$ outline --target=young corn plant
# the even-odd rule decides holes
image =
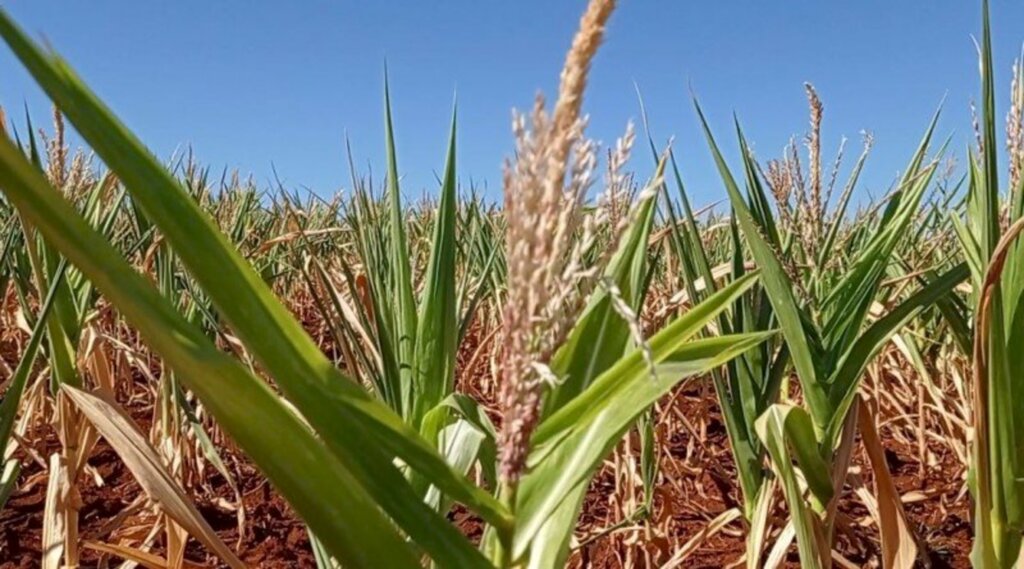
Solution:
[[[758,568],[775,488],[767,474],[764,464],[765,449],[756,435],[755,422],[778,399],[789,354],[779,338],[773,338],[739,356],[721,369],[712,371],[711,377],[718,397],[738,474],[738,480],[743,499],[742,513],[749,526],[747,552],[747,566]],[[676,188],[678,192],[681,217],[677,216],[673,202],[666,200],[666,210],[670,226],[670,246],[678,263],[686,296],[692,302],[699,302],[718,291],[723,274],[741,278],[749,272],[738,230],[734,221],[728,225],[729,233],[723,241],[731,241],[733,258],[712,266],[714,251],[709,251],[700,232],[700,225],[692,209],[673,155],[670,155]],[[771,329],[776,326],[770,304],[762,287],[755,287],[737,300],[732,310],[719,316],[717,326],[725,333],[737,332],[754,333]]]
[[[1024,529],[1024,425],[1020,376],[1024,368],[1020,347],[1024,336],[1024,290],[1021,272],[1024,268],[1024,250],[1018,238],[1024,227],[1024,121],[1024,73],[1019,59],[1014,67],[1011,108],[1007,123],[1007,144],[1009,151],[1009,175],[1005,194],[1001,191],[998,169],[992,42],[988,1],[982,3],[982,35],[979,50],[981,85],[981,107],[978,119],[978,148],[970,151],[967,206],[964,220],[954,215],[953,220],[972,278],[974,311],[973,320],[973,402],[970,485],[973,500],[975,540],[971,558],[975,567],[1005,568],[1018,566],[1021,548],[1021,536]]]
[[[340,260],[353,304],[338,292],[326,268],[311,254],[309,258],[321,289],[329,292],[325,317],[338,323],[338,343],[345,346],[350,369],[367,378],[379,397],[438,450],[455,469],[466,474],[478,461],[485,479],[494,484],[493,427],[473,400],[455,392],[455,364],[457,353],[483,294],[487,293],[495,247],[483,244],[489,251],[476,274],[467,269],[459,270],[459,259],[480,262],[478,250],[460,251],[460,238],[477,237],[479,230],[461,220],[455,176],[456,122],[452,120],[447,159],[436,209],[427,206],[411,213],[402,204],[398,180],[389,89],[385,83],[385,124],[388,171],[384,203],[375,199],[365,181],[353,178],[355,189],[346,223],[352,230],[357,256],[354,263]],[[412,471],[408,472],[411,483],[443,514],[451,503]],[[426,242],[429,246],[424,260],[419,259],[420,248],[413,245]],[[470,203],[462,212],[472,215],[476,204]],[[423,274],[419,288],[415,274]],[[402,347],[411,342],[413,351]],[[461,418],[462,413],[477,420]]]
[[[511,377],[537,407],[529,433],[506,421],[502,432],[515,435],[503,441],[502,479],[498,499],[455,470],[416,427],[335,367],[321,352],[260,276],[201,208],[196,198],[171,175],[56,56],[44,53],[1,11],[0,36],[123,184],[133,203],[148,219],[258,367],[273,379],[279,393],[249,367],[221,350],[162,293],[129,265],[120,251],[86,221],[7,138],[0,140],[0,186],[10,202],[124,317],[264,473],[310,527],[326,554],[345,567],[415,567],[427,558],[441,567],[546,566],[551,557],[565,559],[569,531],[588,481],[615,444],[649,406],[681,380],[719,366],[763,341],[770,333],[693,338],[757,280],[753,274],[736,280],[627,354],[625,345],[604,370],[572,384],[579,393],[541,416],[533,377]],[[556,104],[556,136],[546,142],[570,142],[542,155],[548,165],[568,164],[585,80],[585,72],[613,3],[594,1],[589,9],[569,63],[564,95],[574,109],[565,122]],[[491,528],[483,553],[443,517],[405,477],[408,470],[482,518]],[[92,412],[112,406],[76,387],[62,384],[61,391]],[[514,280],[529,276],[510,260],[507,316],[516,314]],[[561,320],[566,336],[556,335],[546,349],[554,356],[577,323],[574,312]],[[568,215],[577,212],[583,193],[564,196],[559,176],[545,190],[572,200]],[[414,305],[408,294],[398,307],[405,330],[410,330]],[[400,337],[396,351],[411,362],[417,349],[411,338]],[[552,360],[538,359],[516,373],[551,367]],[[631,299],[607,287],[608,294],[628,307]],[[187,521],[190,512],[179,508],[166,511]],[[121,422],[118,441],[133,441]],[[553,367],[572,370],[573,357]],[[528,344],[523,353],[528,359],[538,354]],[[508,193],[506,205],[526,196]],[[408,379],[418,370],[397,370]],[[509,259],[524,261],[523,250]],[[447,376],[426,378],[441,384]],[[512,405],[510,418],[523,410]]]
[[[902,326],[945,295],[966,276],[967,268],[961,265],[929,280],[905,298],[893,298],[882,286],[933,175],[936,165],[924,163],[934,126],[934,120],[881,214],[861,220],[847,238],[862,240],[852,249],[848,266],[828,271],[828,257],[835,254],[836,235],[821,225],[826,202],[823,198],[815,128],[809,143],[812,152],[809,201],[813,213],[791,227],[808,232],[814,241],[795,242],[793,232],[782,232],[769,203],[759,171],[741,131],[737,128],[747,192],[745,197],[720,152],[699,105],[697,112],[732,205],[735,221],[745,239],[747,251],[761,273],[761,285],[771,305],[771,317],[781,329],[786,345],[752,377],[745,369],[731,377],[723,407],[730,409],[730,437],[738,460],[757,470],[761,447],[770,456],[773,473],[784,490],[803,567],[830,567],[837,497],[845,482],[858,420],[858,387],[865,368],[876,354]],[[779,394],[779,375],[789,363],[796,374],[805,406],[765,399]],[[914,559],[914,543],[884,543],[887,561],[900,555]],[[888,306],[885,316],[871,318],[871,306],[879,300]],[[806,261],[802,270],[789,262],[798,251]],[[759,474],[749,474],[747,485],[757,489]],[[834,217],[834,227],[844,221],[841,213]],[[745,488],[745,498],[749,501],[756,493]],[[819,239],[827,239],[827,245],[818,250]]]
[[[747,567],[758,567],[775,489],[764,467],[764,449],[756,435],[753,422],[778,398],[787,359],[779,337],[774,337],[736,358],[721,369],[712,370],[711,377],[720,404],[736,467],[743,500],[741,514],[748,524]],[[725,231],[715,231],[712,224],[700,222],[692,206],[673,152],[668,155],[679,204],[669,197],[667,184],[662,188],[665,219],[667,224],[666,239],[670,257],[677,264],[669,273],[680,281],[681,298],[674,302],[698,303],[717,291],[725,277],[742,278],[750,268],[745,260],[735,220],[719,226]],[[736,300],[731,311],[720,314],[716,322],[722,333],[738,332],[755,333],[772,329],[775,325],[770,305],[762,287],[755,287]],[[647,122],[642,99],[640,103],[652,153],[657,159],[657,152]]]

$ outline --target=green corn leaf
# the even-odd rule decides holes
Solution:
[[[774,404],[756,422],[757,432],[766,447],[781,481],[796,534],[801,567],[819,569],[827,566],[823,557],[830,555],[830,547],[820,547],[818,523],[815,512],[810,508],[804,498],[802,489],[792,461],[790,451],[803,451],[807,464],[801,463],[801,468],[811,488],[818,487],[818,491],[830,496],[832,488],[828,467],[817,457],[817,448],[812,421],[808,414],[800,408],[787,405]],[[803,450],[801,446],[809,446],[810,450]]]
[[[684,217],[679,221],[665,183],[662,187],[664,204],[673,244],[684,274],[684,284],[691,299],[696,303],[715,290],[715,284],[712,274],[707,252],[700,236],[696,219],[678,167],[673,149],[668,150],[669,163],[672,168],[673,177]],[[645,105],[637,87],[637,94],[643,123],[652,157],[656,165],[661,161],[649,124]],[[703,278],[706,291],[697,291],[694,284],[698,278]]]
[[[496,469],[497,463],[497,453],[496,442],[498,438],[497,431],[490,419],[480,404],[474,399],[466,395],[454,392],[442,401],[441,405],[446,407],[471,425],[483,435],[479,451],[479,462],[482,473],[490,488],[495,488],[497,481]]]
[[[980,134],[983,152],[979,157],[981,168],[980,188],[974,194],[981,231],[977,237],[982,247],[983,258],[989,259],[994,251],[1001,234],[999,223],[1000,215],[1000,200],[997,150],[999,146],[996,130],[996,113],[992,43],[988,0],[983,0],[982,34],[979,55],[979,63],[981,78]]]
[[[401,407],[405,417],[411,417],[414,379],[412,366],[416,348],[417,319],[409,252],[406,235],[404,214],[401,202],[389,85],[385,71],[385,126],[387,165],[387,189],[390,232],[388,238],[392,285],[390,292],[394,297],[386,299],[390,303],[394,303],[395,317],[392,327],[393,343],[396,347],[401,381]]]
[[[835,492],[832,481],[831,469],[818,450],[818,444],[809,414],[803,408],[782,404],[773,404],[756,423],[759,436],[767,444],[766,436],[770,431],[768,422],[777,422],[781,427],[789,451],[799,466],[809,489],[821,509],[832,499]]]
[[[980,286],[980,280],[984,274],[984,266],[987,262],[983,263],[981,259],[981,251],[980,246],[970,228],[960,219],[956,215],[951,215],[949,219],[952,227],[959,240],[960,247],[964,254],[965,260],[971,270],[972,282],[976,291]]]
[[[439,451],[448,463],[458,472],[465,474],[469,472],[472,467],[482,456],[482,450],[487,440],[486,435],[470,422],[463,419],[449,421],[447,408],[439,407],[427,413],[424,419],[424,424],[429,425],[436,420],[440,424],[430,427],[437,431],[437,442]],[[434,485],[426,491],[424,501],[435,510],[443,513],[447,512],[451,504]]]
[[[553,567],[564,567],[571,552],[570,547],[581,509],[588,489],[586,484],[580,484],[571,490],[553,512],[543,522],[537,531],[529,547],[523,565],[528,569],[545,569]]]
[[[416,344],[414,377],[415,387],[411,418],[415,426],[428,411],[435,408],[454,388],[454,371],[458,333],[456,313],[456,209],[455,148],[456,118],[453,112],[448,150],[430,257],[427,267],[416,336]],[[430,441],[437,433],[423,432]]]
[[[539,524],[529,549],[527,566],[539,569],[564,565],[576,520],[586,491],[586,484],[579,483],[564,496],[553,494],[547,497],[555,498],[549,514],[537,518]],[[728,286],[714,298],[696,306],[670,326],[668,330],[651,339],[652,350],[670,350],[696,335],[706,324],[712,320],[756,282],[756,275],[751,274]],[[620,375],[609,375],[602,387],[601,380],[594,383],[581,395],[572,400],[543,422],[534,438],[534,449],[530,458],[536,460],[545,455],[544,440],[558,437],[558,433],[586,421],[585,414],[598,406],[602,397],[607,398],[614,397],[613,389],[622,385],[616,379]],[[638,373],[650,381],[649,371],[634,353],[632,373]],[[609,337],[605,336],[600,344],[593,344],[593,349],[597,351],[614,349],[623,350],[626,344],[609,345]],[[580,357],[587,358],[586,352],[579,352]],[[605,370],[592,367],[589,369],[601,372]]]
[[[988,0],[982,0],[982,34],[979,52],[981,83],[981,105],[979,121],[980,148],[977,156],[971,155],[966,230],[957,227],[973,272],[975,306],[974,365],[985,372],[976,379],[977,392],[973,416],[975,436],[972,451],[971,489],[974,506],[975,543],[970,557],[977,567],[1012,567],[1017,565],[1024,526],[1024,408],[1019,379],[1024,363],[1019,344],[1024,326],[1020,303],[1021,295],[1020,271],[1024,260],[1019,237],[1002,247],[1001,211],[1003,203],[999,187],[992,41]],[[1015,224],[1022,208],[1019,187],[1011,187],[1005,203]]]

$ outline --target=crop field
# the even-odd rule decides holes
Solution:
[[[721,179],[718,204],[695,203],[684,184],[687,162],[649,133],[646,116],[605,149],[588,137],[584,100],[590,68],[616,1],[590,0],[568,51],[557,92],[514,117],[499,202],[458,183],[459,117],[453,111],[449,139],[437,146],[438,184],[417,201],[401,183],[390,94],[384,87],[385,175],[374,177],[353,165],[350,186],[333,197],[300,193],[209,168],[191,154],[157,159],[58,55],[42,47],[0,9],[1,39],[53,102],[53,117],[0,116],[0,567],[270,567],[364,568],[744,567],[1015,567],[1021,554],[1024,517],[1024,244],[1024,69],[1018,60],[1009,86],[994,82],[989,8],[982,0],[977,37],[980,79],[976,109],[941,108],[905,155],[904,168],[883,197],[863,198],[858,177],[871,156],[871,136],[823,156],[825,103],[807,83],[808,123],[781,156],[754,156],[741,124],[709,124],[696,97],[691,102]],[[971,147],[956,149],[935,126],[940,113],[974,113]],[[85,147],[68,143],[72,126]]]

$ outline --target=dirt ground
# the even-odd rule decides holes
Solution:
[[[718,462],[715,470],[700,470],[687,480],[677,479],[657,487],[652,518],[670,517],[670,534],[651,537],[644,543],[641,531],[611,533],[575,551],[570,562],[575,567],[621,567],[626,564],[643,565],[651,562],[645,557],[623,558],[631,535],[653,554],[654,565],[672,553],[673,546],[685,543],[718,514],[738,504],[739,489],[733,484],[732,467],[724,430],[717,414],[715,401],[702,396],[694,389],[672,399],[687,413],[708,415],[707,439],[701,442]],[[243,457],[231,453],[225,460],[235,467],[245,510],[244,534],[240,536],[235,513],[216,503],[212,495],[197,503],[202,514],[228,545],[237,545],[242,560],[255,567],[310,567],[315,566],[305,528],[282,498]],[[960,495],[963,474],[948,460],[931,469],[923,480],[912,452],[887,444],[886,455],[899,490],[904,493],[913,491],[924,498],[907,505],[911,522],[926,546],[933,567],[967,567],[971,535],[967,498]],[[45,474],[38,464],[30,461],[22,472],[18,490],[0,514],[0,567],[39,567],[44,500],[46,491]],[[104,482],[100,487],[88,476],[82,483],[81,534],[88,539],[103,540],[106,523],[131,504],[142,491],[116,455],[102,440],[90,462]],[[745,537],[737,522],[729,530],[709,538],[685,562],[686,567],[697,569],[730,566],[742,557]],[[878,565],[877,529],[857,523],[837,529],[838,551],[857,566]],[[581,534],[586,534],[605,523],[608,490],[612,487],[607,469],[593,480],[580,523]],[[470,536],[478,539],[482,529],[480,522],[458,508],[449,517]],[[682,456],[693,442],[688,432],[668,435],[670,455]],[[853,520],[864,517],[865,509],[849,492],[842,499],[840,510]],[[217,561],[193,540],[188,551],[188,561],[214,567]],[[83,567],[114,562],[92,550],[83,550]],[[218,496],[229,500],[232,494],[225,481],[216,476],[210,483]],[[129,408],[139,424],[146,424],[151,410],[139,405]],[[143,512],[125,521],[123,526],[144,525],[153,515]],[[56,443],[52,440],[36,449],[43,456]],[[794,547],[786,564],[798,567]]]
[[[649,515],[608,533],[601,531],[621,521],[623,500],[614,462],[634,460],[638,444],[620,446],[591,483],[576,535],[583,544],[573,551],[569,566],[603,568],[661,566],[681,547],[704,530],[717,515],[739,505],[740,495],[724,426],[709,382],[696,380],[676,389],[656,405],[659,474]],[[193,501],[213,528],[252,567],[315,567],[305,526],[255,468],[229,441],[218,440],[218,450],[239,488],[245,516],[240,533],[238,511],[231,511],[235,496],[226,479],[208,467]],[[963,467],[947,446],[929,445],[930,463],[922,468],[918,450],[890,431],[894,422],[879,420],[885,456],[897,488],[904,497],[910,521],[932,568],[968,568],[972,534]],[[94,471],[78,481],[81,494],[80,533],[84,541],[106,542],[120,537],[145,537],[156,519],[153,509],[139,499],[143,492],[115,453],[101,439],[88,463]],[[47,481],[42,459],[58,448],[52,431],[29,441],[34,459],[19,449],[24,464],[15,493],[0,512],[0,568],[27,568],[40,566],[43,513]],[[840,500],[835,549],[853,567],[880,567],[878,532],[863,504],[848,487]],[[742,562],[746,531],[738,519],[699,544],[680,566],[694,569],[726,567]],[[143,431],[147,432],[153,417],[152,391],[140,375],[122,387],[118,398]],[[494,387],[472,370],[459,369],[459,389],[476,397],[493,411]],[[483,529],[479,521],[457,505],[448,517],[471,538],[478,541]],[[216,567],[219,562],[192,538],[185,559],[199,566]],[[82,567],[117,566],[121,560],[84,547],[82,554]],[[870,471],[859,445],[851,468],[871,487]],[[482,332],[472,328],[459,359],[459,368],[466,365]],[[19,352],[10,343],[0,340],[0,356],[13,366]],[[774,526],[782,526],[786,515],[780,499],[776,501]],[[799,567],[795,546],[790,547],[785,565]],[[302,323],[309,329],[320,328],[306,313]],[[162,532],[153,543],[153,552],[162,551]],[[113,523],[127,508],[130,514]]]

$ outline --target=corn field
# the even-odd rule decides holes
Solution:
[[[590,66],[615,8],[615,0],[590,0],[569,50],[553,105],[540,96],[512,121],[514,152],[504,165],[501,203],[458,183],[458,112],[453,108],[447,142],[438,145],[439,184],[414,203],[401,185],[389,88],[383,85],[385,175],[379,181],[353,166],[350,187],[331,197],[261,186],[237,174],[215,175],[190,154],[156,159],[57,54],[41,47],[0,10],[0,37],[54,103],[46,125],[0,113],[0,567],[473,567],[486,568],[623,567],[1015,567],[1021,554],[1024,511],[1024,225],[1024,66],[1016,62],[1007,102],[995,83],[987,0],[982,2],[978,47],[980,80],[974,142],[961,152],[937,131],[938,110],[885,196],[864,200],[858,182],[874,141],[866,135],[858,151],[822,156],[825,104],[808,83],[809,128],[776,158],[755,157],[741,125],[709,125],[696,96],[691,103],[720,176],[720,204],[694,204],[685,185],[686,160],[652,134],[646,112],[606,149],[588,137],[583,105]],[[87,146],[75,150],[65,139],[72,126]]]

